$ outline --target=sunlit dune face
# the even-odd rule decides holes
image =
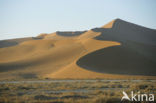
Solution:
[[[100,28],[112,28],[115,21],[116,20],[112,20],[112,21],[105,25]]]

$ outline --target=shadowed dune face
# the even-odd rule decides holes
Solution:
[[[18,76],[23,78],[26,79],[37,78],[36,74],[30,73],[26,73],[22,74],[19,74]]]
[[[77,38],[86,32],[88,31],[62,31],[64,32],[56,31],[58,32],[47,34],[49,35],[45,34],[47,35],[42,34],[38,36],[38,37],[42,38],[46,40],[48,39],[55,40],[59,40],[72,39],[79,39]]]
[[[15,41],[0,41],[0,48],[8,47],[17,45],[19,43]]]
[[[40,37],[30,37],[26,38],[21,38],[15,39],[5,40],[1,40],[0,43],[0,48],[10,47],[15,46],[23,42],[31,40],[38,40],[43,38]]]
[[[110,47],[98,50],[89,54],[88,54],[81,58],[77,61],[77,65],[78,65],[83,68],[97,72],[100,72],[114,74],[120,74],[137,75],[145,75],[156,76],[156,70],[155,72],[156,64],[156,63],[147,58],[140,54],[130,49],[129,49],[125,46],[113,46],[115,47]]]
[[[67,32],[62,32],[58,31],[55,33],[61,36],[68,36],[66,37],[73,36],[78,36],[86,32],[87,31],[81,31],[69,32],[71,31]]]
[[[127,22],[119,19],[115,20],[113,25],[112,28],[97,28],[91,29],[95,32],[99,32],[102,34],[96,37],[95,38],[95,39],[100,40],[110,40],[120,42],[125,42],[130,41],[142,43],[154,45],[156,45],[156,30],[150,29],[143,27],[130,23]]]
[[[42,33],[40,34],[35,38],[42,38],[42,39],[49,34],[46,33]]]

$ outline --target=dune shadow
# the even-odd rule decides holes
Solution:
[[[127,42],[127,40],[135,42],[145,43],[147,44],[156,45],[156,30],[147,28],[131,23],[118,19],[114,22],[114,23],[112,27],[113,28],[95,28],[91,30],[95,32],[99,32],[102,34],[96,37],[95,38],[95,39],[100,40],[109,40],[113,41],[122,42],[122,43]]]
[[[18,76],[23,78],[26,79],[37,78],[37,75],[33,73],[21,73],[23,74],[19,74]]]
[[[114,46],[112,47],[104,48],[88,54],[82,57],[77,61],[77,65],[88,70],[89,70],[102,73],[121,74],[132,75],[143,75],[156,76],[156,70],[155,72],[156,64],[156,63],[145,57],[139,53],[127,48],[126,46]]]
[[[37,63],[33,63],[32,61],[32,63],[28,62],[29,63],[1,63],[0,66],[0,72],[4,72],[12,70],[17,70],[23,68],[27,68],[34,65],[37,65]]]
[[[3,72],[15,70],[26,69],[33,66],[40,65],[42,63],[46,63],[50,61],[47,59],[35,59],[37,60],[29,61],[20,61],[16,62],[4,63],[0,63],[0,72]]]
[[[12,39],[4,40],[0,40],[0,48],[10,47],[15,46],[25,41],[34,40],[39,40],[44,38],[42,37],[26,37],[28,38],[24,38]]]
[[[41,37],[32,37],[32,40],[40,40],[44,38],[45,37],[39,36]]]
[[[61,36],[68,36],[66,37],[74,36],[78,36],[86,32],[87,31],[77,31],[73,32],[69,31],[61,32],[62,31],[58,31],[55,33]]]
[[[0,41],[0,48],[8,47],[17,45],[18,43],[19,42],[13,41],[9,41],[5,40],[7,41],[3,40],[5,41]]]

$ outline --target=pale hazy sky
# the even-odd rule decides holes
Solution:
[[[49,33],[57,31],[66,31],[85,30],[90,29],[95,27],[99,27],[105,24],[113,19],[119,18],[128,21],[145,26],[151,28],[156,29],[156,0],[0,0],[0,40],[4,39],[17,38],[22,37],[35,36],[39,34],[40,33]]]

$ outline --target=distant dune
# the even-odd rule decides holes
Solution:
[[[116,19],[99,28],[94,28],[90,30],[86,31],[76,31],[72,32],[70,31],[64,32],[59,31],[54,33],[49,34],[43,33],[36,37],[25,38],[17,39],[4,40],[0,41],[0,80],[9,79],[47,78],[60,79],[98,79],[96,78],[105,79],[156,79],[156,30],[151,29],[144,27],[131,23],[125,21],[120,19]]]

